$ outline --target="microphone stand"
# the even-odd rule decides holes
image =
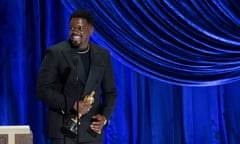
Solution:
[[[77,139],[76,144],[80,143],[79,142],[79,117],[77,120]],[[77,98],[77,118],[79,114],[79,101],[78,103],[79,99],[79,95]],[[78,74],[77,76],[77,83],[78,81]],[[76,68],[76,72],[77,74],[77,70]],[[77,88],[76,91],[78,90]]]
[[[73,61],[75,66],[76,80],[76,85],[75,83],[76,91],[76,95],[77,109],[76,115],[78,115],[75,117],[78,117],[79,113],[78,114],[79,108],[79,97],[80,99],[79,95],[81,94],[78,94],[78,89],[77,88],[79,79],[78,76],[78,69],[77,71],[78,67],[78,58],[77,58],[73,59]],[[79,142],[79,119],[77,119],[77,137],[76,144],[80,143]]]
[[[83,88],[79,93],[78,83],[79,85],[78,69],[79,59],[80,57],[76,54],[77,55],[72,57],[74,58],[72,60],[74,65],[75,73],[76,78],[75,85],[76,90],[75,91],[76,97],[75,102],[77,102],[76,107],[77,105],[76,112],[77,110],[75,118],[70,118],[70,119],[61,129],[64,134],[67,135],[72,138],[76,138],[74,137],[77,136],[76,140],[76,144],[80,143],[79,142],[79,129],[81,113],[80,115],[79,110],[79,101],[81,97],[82,92],[84,89],[84,86],[80,88]],[[82,34],[81,36],[81,40],[79,48],[81,48],[82,40]],[[64,138],[64,144],[65,144],[65,136]]]
[[[76,144],[79,144],[79,125],[80,119],[78,118],[79,116],[79,104],[80,94],[78,94],[78,91],[77,93],[77,137]],[[76,65],[76,69],[77,83],[78,81],[78,75],[77,66],[77,62],[76,64],[75,67]],[[81,49],[82,41],[82,35],[80,36],[81,38],[80,47]],[[81,27],[81,32],[82,30],[82,25]],[[76,87],[76,91],[78,90]]]

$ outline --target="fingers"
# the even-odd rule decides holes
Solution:
[[[101,122],[93,122],[90,126],[93,131],[99,134],[101,134],[102,128],[102,127],[100,123]]]
[[[90,105],[82,105],[82,106],[79,111],[79,113],[85,114],[89,112],[91,110],[92,106]]]
[[[79,102],[75,102],[74,107],[73,105],[74,110],[79,111],[77,112],[83,115],[87,113],[91,110],[92,106],[92,105],[87,104],[82,101],[77,101]]]
[[[102,132],[102,130],[104,126],[105,117],[99,114],[96,115],[91,118],[94,119],[94,120],[90,126],[93,131],[99,134],[103,133]]]

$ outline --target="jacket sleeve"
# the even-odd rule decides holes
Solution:
[[[37,97],[40,99],[50,107],[50,108],[60,112],[64,110],[65,108],[65,102],[64,96],[61,92],[61,90],[62,84],[60,79],[61,79],[59,71],[59,60],[56,58],[59,58],[59,54],[57,52],[50,49],[47,49],[46,53],[41,66],[37,82]],[[74,101],[74,99],[70,99],[70,97],[68,97],[68,100],[66,105],[73,105]]]
[[[110,55],[111,54],[107,53],[106,58],[106,62],[104,74],[102,84],[101,82],[102,92],[102,100],[103,104],[102,111],[102,115],[104,115],[105,116],[107,120],[109,120],[111,116],[115,106],[117,95],[117,91],[115,85],[114,76],[112,68],[112,64],[111,62]]]

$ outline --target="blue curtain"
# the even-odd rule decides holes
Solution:
[[[114,57],[131,68],[140,73],[156,79],[165,81],[170,83],[184,85],[193,85],[202,86],[223,84],[238,80],[240,76],[240,69],[239,65],[240,59],[240,48],[239,25],[240,25],[239,16],[240,11],[238,8],[240,2],[236,0],[228,1],[220,0],[201,2],[203,1],[196,1],[172,0],[160,2],[146,1],[139,2],[137,1],[130,2],[126,0],[119,2],[108,0],[98,2],[85,0],[62,0],[66,7],[71,10],[82,8],[87,8],[93,11],[97,18],[97,22],[96,27],[97,31],[107,42],[108,47],[112,50]]]
[[[47,125],[46,124],[46,108],[36,97],[36,81],[42,58],[46,47],[63,39],[66,37],[68,29],[66,23],[67,23],[69,14],[65,7],[61,3],[56,0],[51,1],[45,0],[0,0],[0,42],[1,46],[0,55],[0,62],[1,66],[0,75],[0,125],[30,125],[33,133],[34,144],[47,144],[46,129]]]
[[[0,13],[1,49],[0,58],[1,68],[0,99],[0,125],[30,125],[33,132],[34,144],[48,144],[48,139],[46,135],[46,106],[36,99],[35,89],[37,75],[45,49],[49,46],[68,37],[68,30],[69,14],[74,10],[81,8],[88,9],[93,12],[96,18],[95,32],[90,39],[111,51],[118,92],[118,98],[116,107],[109,125],[106,129],[104,144],[236,144],[240,143],[240,107],[239,103],[240,99],[239,93],[240,81],[240,16],[240,1],[236,0],[190,1],[181,0],[147,1],[123,1],[105,0],[100,1],[90,0],[54,0],[50,1],[44,0],[31,1],[27,0],[0,0]]]

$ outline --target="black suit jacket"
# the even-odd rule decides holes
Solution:
[[[89,73],[87,78],[86,76],[82,60],[79,57],[75,49],[71,48],[69,41],[63,41],[47,49],[45,56],[42,63],[37,83],[37,95],[44,103],[48,104],[49,108],[49,127],[49,136],[57,138],[63,138],[63,135],[60,129],[63,126],[64,120],[71,110],[73,105],[77,98],[82,99],[86,95],[90,93],[94,90],[95,92],[95,100],[92,109],[85,115],[81,118],[80,133],[79,137],[80,141],[95,141],[103,136],[101,135],[96,135],[96,137],[92,136],[88,131],[92,116],[98,113],[104,115],[108,119],[110,118],[115,105],[116,97],[117,94],[115,86],[114,79],[110,57],[109,53],[106,49],[102,48],[96,44],[90,43],[90,68]],[[78,65],[75,64],[73,59],[75,59],[78,58]]]

